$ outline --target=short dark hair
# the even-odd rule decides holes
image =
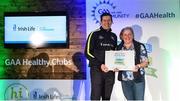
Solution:
[[[103,16],[110,16],[111,18],[112,23],[113,22],[112,17],[113,16],[109,13],[106,12],[104,13],[100,16],[100,20],[102,21]]]
[[[133,36],[133,40],[134,38],[134,32],[132,28],[133,27],[126,27],[122,29],[119,36],[122,41],[122,36],[125,30],[130,30]]]

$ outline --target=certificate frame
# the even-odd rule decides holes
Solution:
[[[116,51],[106,51],[105,54],[105,64],[108,68],[110,70],[114,70],[116,68],[120,70],[132,70],[130,71],[134,70],[135,66],[135,51],[133,50],[126,50],[128,51],[124,50],[120,50]]]

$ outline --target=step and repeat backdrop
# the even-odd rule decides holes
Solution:
[[[128,26],[132,27],[135,33],[135,39],[145,44],[147,49],[150,63],[146,71],[145,101],[152,101],[154,100],[159,101],[168,101],[180,99],[178,95],[178,91],[180,83],[178,76],[180,69],[179,70],[180,52],[180,46],[177,44],[180,43],[180,0],[145,0],[82,0],[16,0],[18,1],[10,0],[1,0],[0,3],[0,89],[0,100],[55,100],[60,101],[83,100],[90,100],[90,80],[88,62],[84,55],[84,49],[87,37],[93,31],[100,27],[100,15],[105,12],[111,13],[113,17],[112,31],[119,37],[121,29]],[[116,80],[111,97],[111,100],[126,101],[121,88],[121,82],[117,80],[117,72],[116,75]],[[121,40],[118,38],[118,45]]]
[[[169,100],[175,100],[180,99],[176,92],[179,87],[180,81],[178,81],[179,68],[179,64],[180,58],[179,60],[180,52],[179,54],[180,47],[177,45],[180,41],[180,0],[174,0],[170,1],[166,0],[125,0],[98,0],[94,1],[88,0],[86,3],[86,11],[87,37],[90,32],[95,30],[95,29],[99,28],[100,22],[100,15],[105,12],[108,12],[112,14],[113,18],[112,31],[115,32],[118,37],[121,29],[128,26],[132,27],[135,33],[135,39],[145,44],[147,49],[150,63],[146,71],[146,83],[145,100],[150,101],[154,100],[158,101]],[[121,83],[118,81],[116,81],[111,98],[115,100],[124,101],[124,95],[122,94]],[[119,38],[119,42],[121,41]]]

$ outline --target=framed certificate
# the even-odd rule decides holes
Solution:
[[[135,52],[130,50],[130,51],[119,50],[117,51],[106,51],[105,54],[105,64],[108,68],[110,70],[114,70],[112,69],[118,68],[120,70],[134,70],[135,65],[135,61],[134,56],[135,58]]]

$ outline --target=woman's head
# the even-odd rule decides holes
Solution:
[[[133,42],[134,37],[134,33],[132,28],[130,27],[126,27],[122,29],[119,36],[120,36],[120,38],[124,43],[128,44]]]

